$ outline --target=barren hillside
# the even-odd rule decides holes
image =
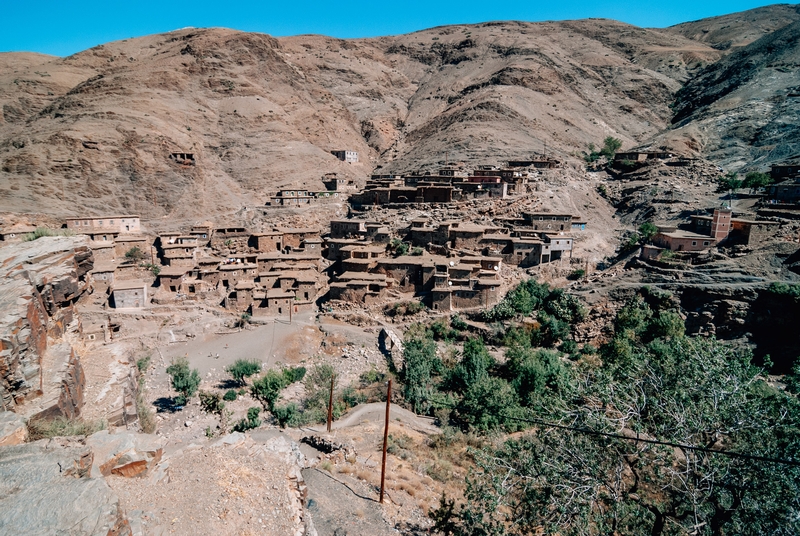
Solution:
[[[766,35],[800,20],[800,5],[776,4],[747,11],[678,24],[667,29],[690,39],[706,44],[720,50],[729,50],[748,45]]]
[[[185,30],[106,44],[63,59],[10,53],[0,58],[0,96],[3,112],[0,128],[0,210],[48,212],[58,214],[117,211],[141,213],[144,217],[190,218],[263,203],[270,192],[287,183],[321,188],[320,175],[331,171],[361,181],[377,166],[403,172],[452,160],[491,162],[547,151],[563,158],[608,135],[618,136],[630,147],[657,133],[670,123],[669,100],[691,69],[718,58],[719,52],[670,33],[639,29],[608,20],[555,23],[499,23],[438,28],[403,36],[348,41],[316,36],[280,38],[221,29]],[[329,152],[338,147],[359,150],[361,164],[340,164]],[[197,166],[181,166],[168,159],[171,152],[194,152]]]
[[[0,54],[0,211],[48,213],[57,216],[85,213],[134,212],[148,219],[169,217],[170,221],[209,217],[262,203],[279,187],[289,185],[321,189],[320,175],[330,171],[361,182],[376,168],[390,173],[433,168],[446,162],[493,163],[543,152],[578,163],[580,151],[610,135],[624,140],[623,148],[656,144],[742,166],[753,156],[775,159],[787,153],[773,135],[765,136],[766,155],[750,153],[746,132],[764,127],[760,111],[757,119],[745,113],[732,131],[723,130],[729,116],[707,115],[705,106],[742,85],[742,110],[753,110],[748,91],[768,108],[769,124],[778,124],[793,113],[790,87],[797,86],[795,54],[796,23],[768,34],[795,16],[794,6],[775,6],[763,9],[662,30],[643,29],[606,19],[541,23],[507,22],[441,27],[399,36],[351,41],[310,35],[281,38],[223,29],[189,29],[101,45],[66,58],[20,53]],[[769,35],[718,62],[726,53],[718,49],[731,27],[746,40]],[[344,164],[329,153],[342,147],[360,152],[360,164]],[[181,151],[195,154],[196,166],[179,165],[168,157]],[[681,90],[678,131],[671,133],[674,97]],[[716,73],[738,73],[720,90]],[[739,105],[726,99],[725,110]]]
[[[769,164],[800,155],[800,44],[800,22],[795,22],[729,55],[706,69],[683,87],[676,97],[674,127],[664,138],[670,140],[686,139],[688,145],[693,145],[705,156],[730,169],[768,169]]]

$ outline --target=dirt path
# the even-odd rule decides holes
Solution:
[[[332,430],[356,426],[366,422],[373,423],[382,423],[385,417],[385,403],[378,402],[358,406],[352,411],[340,419],[332,423]],[[410,411],[396,405],[392,405],[390,409],[390,427],[393,422],[402,422],[419,431],[429,433],[440,433],[439,428],[434,425],[432,418],[419,416]],[[323,426],[309,428],[316,432],[323,432],[326,428]]]

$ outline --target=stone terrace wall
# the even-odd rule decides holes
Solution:
[[[58,345],[52,349],[54,370],[44,370],[43,361],[48,354],[48,339],[59,339],[73,319],[73,304],[87,289],[86,274],[93,268],[93,259],[86,236],[69,237],[44,237],[34,241],[0,247],[0,356],[0,410],[19,411],[22,404],[43,395],[48,407],[37,408],[43,412],[73,416],[80,412],[84,378],[79,359],[70,348],[64,348]]]

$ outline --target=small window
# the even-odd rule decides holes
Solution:
[[[692,241],[692,246],[696,246],[697,244],[697,242],[696,241]]]
[[[709,241],[704,241],[703,244],[704,246],[708,246],[709,245]]]

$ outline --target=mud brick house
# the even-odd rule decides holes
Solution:
[[[112,286],[112,290],[111,294],[113,307],[117,309],[143,308],[147,306],[148,300],[148,284],[140,280],[128,280],[124,281],[116,281]]]
[[[367,231],[366,226],[367,221],[361,220],[333,220],[330,224],[330,238],[336,239],[363,238]]]
[[[279,252],[282,250],[283,240],[283,233],[278,231],[269,231],[267,232],[255,233],[251,235],[249,242],[250,247],[261,253]]]
[[[716,245],[727,238],[732,228],[732,211],[728,208],[716,208],[707,226],[707,233],[700,233],[681,230],[674,227],[660,226],[659,231],[653,238],[653,245],[674,251],[701,251]],[[702,218],[695,222],[695,228],[699,225],[702,230],[706,230],[705,222]]]
[[[219,280],[224,288],[234,288],[237,283],[242,280],[254,280],[258,275],[258,268],[256,264],[244,263],[237,263],[223,263],[219,268]]]
[[[357,239],[342,239],[329,238],[325,240],[326,251],[325,252],[325,258],[331,261],[341,261],[343,257],[342,250],[345,247],[353,245],[364,245],[366,243]]]
[[[271,206],[297,206],[310,204],[316,201],[316,197],[307,190],[302,190],[293,189],[289,190],[280,190],[277,195],[270,198],[270,202]]]
[[[136,234],[136,235],[121,234],[114,239],[114,247],[116,258],[124,258],[129,251],[134,248],[137,248],[145,255],[147,263],[152,261],[151,248],[151,240],[144,236]]]
[[[183,267],[193,267],[196,263],[196,256],[200,250],[192,245],[186,244],[174,243],[162,245],[161,256],[163,263],[168,266]]]
[[[800,178],[800,163],[785,163],[783,164],[774,164],[771,168],[770,175],[773,180],[777,180],[789,178]]]
[[[673,158],[674,154],[664,151],[630,151],[626,152],[617,152],[614,156],[614,161],[622,161],[641,162],[649,160],[661,159],[664,160]]]
[[[295,300],[295,292],[284,290],[277,288],[273,289],[259,290],[253,292],[253,302],[251,308],[253,316],[289,316],[290,312],[295,313],[310,309],[311,303],[300,303]]]
[[[782,203],[796,203],[800,202],[800,179],[789,179],[767,187],[767,198],[775,202]]]
[[[323,176],[322,181],[326,189],[330,192],[341,192],[353,189],[353,182],[343,178],[337,177],[337,173],[328,173]]]
[[[292,251],[302,249],[305,241],[310,239],[315,243],[321,243],[320,234],[320,230],[313,228],[289,228],[279,227],[274,230],[282,233],[282,244],[284,253],[291,253]]]
[[[692,215],[691,220],[692,229],[699,234],[711,236],[719,236],[716,242],[728,245],[740,244],[745,245],[758,245],[773,235],[780,225],[777,221],[762,221],[731,217],[729,231],[726,235],[721,233],[725,228],[718,229],[714,227],[714,216],[698,215]]]
[[[92,241],[89,246],[92,251],[96,263],[101,262],[109,263],[114,261],[117,256],[114,242],[110,241]]]
[[[249,240],[251,235],[245,228],[236,226],[220,227],[214,229],[210,242],[210,246],[217,250],[226,249],[240,251],[247,250]]]
[[[386,296],[386,290],[390,285],[388,278],[385,274],[377,274],[345,272],[337,278],[337,281],[330,284],[329,297],[333,300],[346,301],[352,303],[362,303],[368,305],[382,301]]]
[[[340,160],[349,163],[356,163],[359,161],[358,152],[349,150],[335,150],[330,153]]]
[[[254,301],[254,297],[256,286],[254,282],[250,280],[241,280],[243,281],[238,281],[231,291],[226,295],[224,306],[228,309],[234,310],[240,312],[246,311],[250,308]]]
[[[573,216],[570,214],[558,214],[546,212],[538,212],[534,213],[524,213],[523,217],[527,225],[535,230],[550,231],[563,231],[572,229]]]
[[[137,215],[122,215],[118,216],[91,217],[75,218],[70,218],[66,219],[67,228],[77,234],[83,234],[90,235],[95,240],[111,240],[119,234],[126,233],[137,233],[141,231],[140,222],[140,217]]]
[[[101,263],[95,261],[94,267],[90,273],[94,282],[96,289],[106,290],[113,285],[116,267],[116,263],[107,263],[109,262]]]
[[[198,242],[198,246],[203,247],[207,246],[210,242],[211,237],[213,230],[212,226],[208,225],[197,225],[191,227],[188,234],[195,237]]]
[[[0,241],[5,243],[20,242],[24,240],[27,234],[35,232],[37,228],[19,223],[6,228],[0,229]]]
[[[185,266],[168,266],[161,269],[157,277],[159,283],[159,287],[164,290],[173,293],[181,292],[182,286],[185,279],[187,279],[192,272],[192,268]]]

